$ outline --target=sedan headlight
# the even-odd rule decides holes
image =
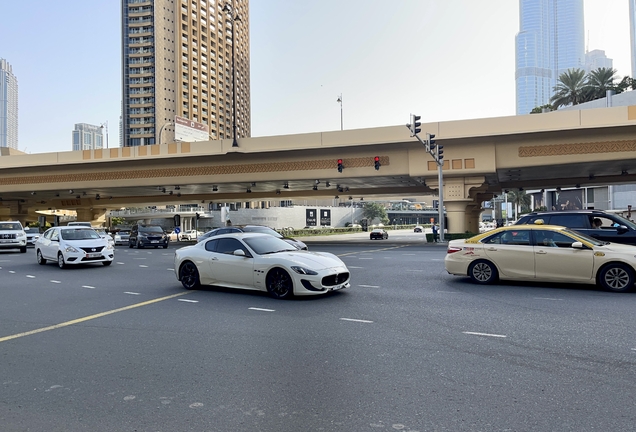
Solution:
[[[67,246],[65,249],[65,252],[71,252],[75,253],[79,252],[75,247],[71,246]]]
[[[109,243],[108,244],[106,248],[107,250],[111,250],[115,248],[114,247],[113,244]]]
[[[303,267],[297,266],[291,266],[291,269],[295,271],[297,273],[305,275],[315,275],[319,274],[317,272]]]

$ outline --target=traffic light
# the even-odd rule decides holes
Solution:
[[[196,213],[195,214],[197,222],[200,218],[200,215],[198,212]]]
[[[174,223],[175,227],[177,227],[181,225],[180,222],[180,216],[181,215],[177,214],[175,215],[174,216]]]
[[[344,167],[343,164],[343,160],[338,158],[337,163],[338,172],[342,173]]]
[[[380,157],[379,156],[375,156],[374,159],[374,164],[375,170],[379,170],[381,165],[380,161]]]
[[[421,122],[418,121],[421,119],[421,116],[416,116],[418,115],[411,114],[411,117],[410,128],[412,136],[414,136],[421,132],[420,125],[421,127]]]
[[[443,157],[444,159],[443,152],[443,145],[437,145],[437,149],[436,158],[438,162],[443,163]]]
[[[436,140],[434,139],[436,135],[434,134],[427,133],[427,142],[429,149],[429,150],[431,153],[435,153],[436,151]]]

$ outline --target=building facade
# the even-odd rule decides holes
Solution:
[[[583,0],[519,0],[520,28],[515,40],[516,50],[516,115],[528,114],[536,107],[548,104],[560,74],[572,68],[584,68],[585,57],[584,32],[584,13]]]
[[[97,126],[84,123],[75,124],[75,128],[72,132],[72,151],[101,149],[104,148],[104,142],[103,129],[101,126]]]
[[[4,59],[0,58],[0,147],[6,147],[18,150],[18,84],[17,79],[13,73],[11,65]]]
[[[596,50],[588,51],[585,55],[585,69],[587,73],[596,70],[600,68],[613,69],[613,59],[607,57],[604,50]]]
[[[123,72],[122,133],[122,146],[149,145],[174,141],[174,121],[177,116],[208,125],[210,140],[233,138],[233,102],[235,102],[237,137],[251,136],[250,103],[249,0],[233,0],[229,2],[217,0],[122,0],[122,64]],[[233,75],[233,59],[235,67]]]

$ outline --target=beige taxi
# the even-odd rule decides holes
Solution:
[[[586,284],[597,284],[608,291],[623,292],[633,290],[636,271],[636,246],[605,242],[593,238],[561,226],[545,225],[540,220],[531,225],[515,225],[498,228],[467,239],[449,241],[444,267],[450,274],[470,277],[473,282],[480,284],[487,284],[502,280],[532,281]]]

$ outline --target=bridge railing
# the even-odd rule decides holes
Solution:
[[[158,214],[190,214],[194,215],[195,213],[206,214],[208,213],[208,209],[204,207],[176,206],[173,208],[132,208],[121,210],[113,210],[109,211],[108,216],[113,217],[124,217],[137,215]]]

